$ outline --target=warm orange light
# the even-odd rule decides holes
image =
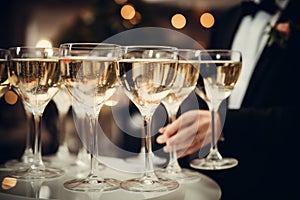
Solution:
[[[125,20],[124,19],[122,23],[125,28],[130,29],[134,26],[132,23],[129,22],[131,21]]]
[[[185,27],[186,23],[186,19],[184,15],[178,13],[178,14],[173,15],[172,19],[171,17],[171,22],[172,26],[176,28],[177,29],[183,29],[181,28]]]
[[[6,177],[5,177],[2,182],[2,185],[1,186],[3,190],[7,190],[12,188],[16,186],[17,182],[17,179],[16,178]]]
[[[41,48],[51,48],[52,47],[52,43],[48,40],[43,39],[41,40],[40,40],[37,42],[36,47]]]
[[[122,5],[126,3],[128,1],[126,0],[114,0],[115,2],[116,3],[120,5]]]
[[[124,19],[128,20],[132,19],[135,15],[136,12],[134,7],[131,5],[127,4],[122,7],[120,13],[121,11],[121,15]]]
[[[205,12],[207,13],[203,13],[200,17],[200,23],[203,27],[207,28],[211,28],[214,25],[215,21],[214,17],[211,13]]]
[[[140,23],[142,17],[140,13],[136,11],[134,18],[133,17],[130,21],[131,24],[135,25],[139,23]]]
[[[6,102],[7,103],[11,105],[13,105],[17,102],[18,98],[18,96],[12,91],[7,91],[4,97],[4,98]]]

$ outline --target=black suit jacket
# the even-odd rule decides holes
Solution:
[[[287,8],[282,13],[279,22],[288,21],[292,22],[292,26],[291,34],[284,48],[275,43],[270,46],[266,45],[252,75],[249,85],[240,109],[236,110],[227,109],[223,132],[225,137],[225,141],[219,143],[219,148],[222,155],[236,157],[239,161],[239,165],[235,168],[218,172],[204,172],[213,177],[220,183],[223,192],[222,199],[300,199],[299,184],[300,165],[298,163],[300,148],[300,129],[298,124],[300,124],[300,96],[299,98],[300,84],[300,65],[298,60],[300,59],[300,35],[298,26],[300,19],[300,1],[296,0],[291,0]],[[210,48],[230,48],[236,31],[241,20],[241,16],[242,12],[240,7],[235,7],[219,19],[216,20],[216,25],[212,32]]]

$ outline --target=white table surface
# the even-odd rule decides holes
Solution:
[[[67,190],[63,188],[63,183],[68,180],[75,179],[74,174],[77,174],[76,169],[71,167],[66,172],[66,174],[59,178],[47,180],[45,179],[39,182],[16,180],[17,181],[15,186],[8,189],[5,186],[3,180],[7,177],[9,177],[10,170],[4,167],[0,167],[0,174],[1,185],[0,192],[0,200],[19,200],[34,199],[35,193],[32,185],[38,185],[39,189],[38,195],[40,199],[71,200],[86,200],[84,199],[93,200],[95,199],[100,200],[139,200],[143,199],[156,200],[202,200],[217,200],[221,198],[221,190],[218,184],[213,180],[205,175],[199,173],[199,180],[188,183],[181,183],[178,189],[168,192],[145,192],[143,193],[126,191],[122,189],[118,189],[114,191],[101,193],[73,192]],[[131,169],[136,172],[140,170],[131,166],[126,165],[123,159],[109,158],[105,158],[109,166],[105,167],[101,170],[101,175],[104,177],[112,177],[122,181],[127,179],[134,178],[141,176],[141,173],[134,173],[127,170]],[[116,166],[122,166],[124,170],[116,169]],[[83,178],[86,175],[82,174]]]

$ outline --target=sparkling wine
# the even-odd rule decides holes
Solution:
[[[208,99],[204,85],[203,76],[202,78],[201,73],[198,78],[197,85],[196,83],[195,93],[207,103],[209,103],[210,100]]]
[[[176,72],[177,64],[174,60],[164,59],[123,59],[119,61],[119,76],[123,86],[127,95],[139,108],[143,112],[153,112],[157,106],[161,103],[162,99],[166,97],[170,91],[170,87],[175,78]]]
[[[25,102],[29,104],[33,108],[37,108],[36,112],[41,112],[40,109],[43,109],[59,89],[60,85],[60,72],[57,59],[37,59],[25,58],[27,59],[19,58],[15,58],[11,60],[10,73],[10,80],[13,80],[11,85],[15,86],[19,94]]]
[[[165,105],[170,105],[176,108],[180,105],[176,106],[175,104],[181,104],[181,103],[194,89],[198,79],[199,75],[199,65],[200,65],[199,61],[195,62],[189,61],[180,60],[178,64],[177,70],[177,74],[174,83],[173,83],[171,92],[167,95],[167,97],[163,99],[162,103]]]
[[[223,157],[218,150],[217,144],[218,138],[221,133],[224,120],[219,117],[225,116],[223,112],[227,109],[219,109],[224,99],[229,97],[237,82],[242,69],[242,57],[241,52],[228,50],[224,49],[224,50],[205,50],[200,52],[201,57],[200,76],[197,83],[196,92],[207,104],[211,113],[211,123],[210,127],[211,133],[211,147],[208,155],[204,158],[195,159],[191,161],[190,166],[197,169],[208,170],[219,170],[228,169],[236,166],[238,162],[235,158]],[[203,156],[203,152],[199,151],[199,155]]]
[[[73,97],[79,102],[88,108],[93,108],[94,110],[95,105],[99,106],[103,103],[115,92],[117,81],[116,67],[116,63],[114,60],[106,58],[98,58],[83,57],[69,58],[65,57],[62,59],[60,59],[61,72],[61,76],[63,80],[64,84]]]
[[[241,71],[242,62],[238,62],[227,60],[223,60],[225,61],[219,60],[221,61],[209,61],[201,62],[200,69],[200,73],[202,76],[205,87],[206,93],[206,97],[209,101],[212,99],[217,99],[222,100],[228,97],[236,84]],[[199,84],[196,91],[200,97],[204,96],[203,87],[202,89]]]

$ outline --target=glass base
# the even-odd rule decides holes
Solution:
[[[201,159],[195,159],[191,161],[190,165],[191,167],[196,169],[211,170],[220,170],[227,169],[235,167],[238,163],[238,162],[236,159],[232,158],[224,158],[217,160],[212,160],[205,158]]]
[[[107,178],[101,179],[103,178],[98,178],[92,177],[94,178],[75,179],[68,181],[64,183],[64,188],[68,190],[80,192],[92,192],[111,191],[117,189],[120,187],[120,181],[111,178]]]
[[[125,161],[129,163],[134,163],[138,165],[144,165],[145,163],[145,155],[144,153],[140,153],[136,156],[125,158]],[[152,158],[152,159],[154,166],[159,166],[164,164],[168,161],[166,160],[168,159],[160,157],[156,156],[153,153]]]
[[[141,178],[137,178],[124,181],[121,184],[121,188],[122,188],[129,191],[138,192],[162,192],[174,190],[178,188],[179,187],[179,183],[177,181],[166,178],[162,178],[160,177],[153,180],[153,179],[146,177],[147,178],[143,177]]]
[[[33,162],[33,161],[34,160],[30,159],[26,161],[15,159],[11,160],[9,160],[4,164],[6,168],[9,168],[13,170],[18,170],[18,171],[22,170],[24,171],[28,169],[32,166]],[[49,162],[45,161],[42,162],[46,165],[49,165]]]
[[[137,156],[134,156],[126,158],[125,157],[125,161],[129,163],[134,163],[138,165],[144,165],[145,163],[145,147],[141,147],[140,151]],[[155,166],[159,166],[165,164],[167,161],[167,159],[162,157],[156,156],[152,151],[151,153],[152,161]]]
[[[195,182],[200,180],[200,174],[197,172],[189,169],[183,168],[182,168],[179,170],[175,170],[173,171],[166,168],[164,169],[159,169],[155,170],[155,174],[159,177],[163,178],[167,178],[178,181],[178,182],[183,183],[191,182]]]
[[[30,168],[30,166],[33,164],[29,162],[25,162],[14,159],[15,160],[10,160],[8,161],[4,164],[6,168],[9,168],[15,170],[24,170]]]
[[[12,172],[11,172],[10,176],[11,176],[18,179],[39,179],[52,178],[56,178],[62,176],[64,173],[64,171],[60,169],[52,168],[47,168],[43,169],[33,169],[19,170]]]

